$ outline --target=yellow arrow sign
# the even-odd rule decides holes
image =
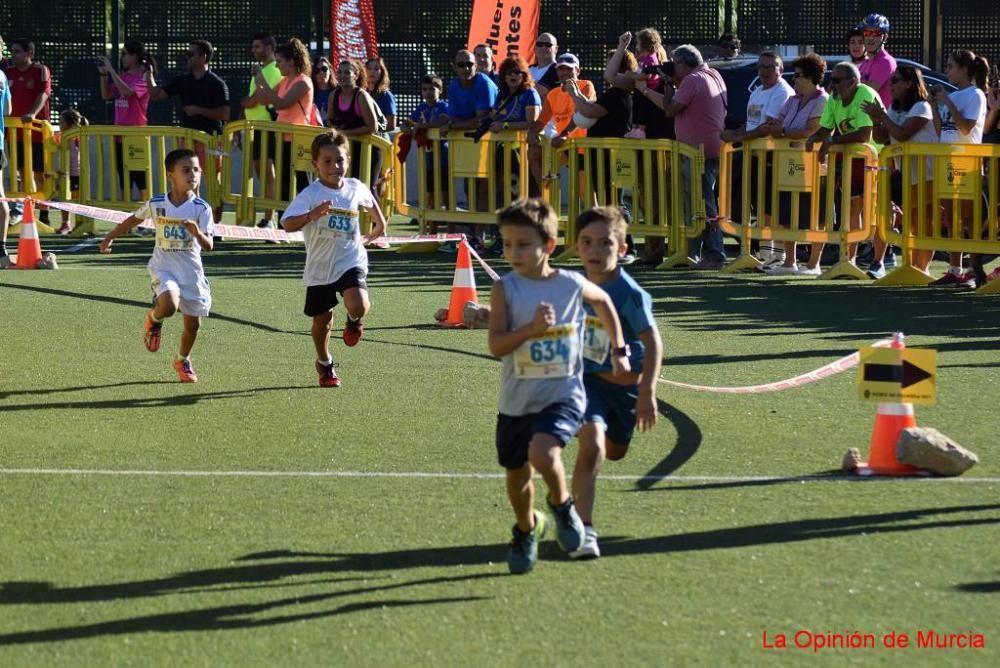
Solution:
[[[860,350],[860,361],[858,375],[858,391],[860,399],[872,402],[894,402],[933,405],[936,400],[936,351],[929,349],[901,349],[865,347]]]

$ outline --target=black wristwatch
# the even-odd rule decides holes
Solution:
[[[628,344],[624,345],[624,346],[611,349],[611,355],[615,357],[626,357],[630,356],[630,348]]]

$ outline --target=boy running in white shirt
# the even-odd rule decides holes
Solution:
[[[184,328],[177,357],[173,365],[181,382],[197,382],[198,378],[190,360],[190,354],[200,329],[201,318],[209,315],[212,302],[210,289],[201,260],[201,252],[213,250],[214,221],[211,206],[197,196],[202,174],[198,157],[191,149],[177,149],[168,153],[164,160],[171,192],[155,196],[108,233],[100,244],[100,253],[110,253],[114,239],[127,233],[146,220],[154,220],[156,225],[156,242],[148,267],[155,299],[153,308],[145,314],[144,341],[147,351],[156,352],[160,346],[163,320],[172,316],[179,310],[183,314]]]
[[[360,180],[344,176],[348,172],[351,152],[348,137],[334,130],[315,136],[311,146],[311,154],[319,179],[299,193],[286,210],[282,218],[284,229],[289,232],[302,230],[305,242],[306,258],[303,279],[307,288],[304,313],[312,318],[312,337],[317,356],[315,365],[321,387],[339,387],[341,382],[335,371],[329,344],[334,307],[339,303],[337,295],[341,295],[347,312],[347,321],[341,337],[347,346],[355,346],[363,335],[362,319],[370,309],[367,287],[368,258],[364,245],[380,237],[386,229],[386,221],[371,190]],[[360,233],[360,208],[366,209],[374,222],[372,230],[367,236]]]

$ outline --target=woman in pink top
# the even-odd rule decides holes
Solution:
[[[262,98],[277,110],[277,122],[286,124],[311,126],[316,124],[313,99],[314,87],[311,78],[311,63],[309,54],[303,43],[295,37],[288,42],[281,45],[275,50],[276,64],[283,77],[276,88],[272,89],[260,71],[259,67],[255,69],[256,82]],[[292,137],[291,133],[284,133],[279,176],[281,187],[280,199],[290,201]],[[296,190],[300,191],[309,185],[306,172],[295,171]]]
[[[155,74],[155,64],[152,58],[145,50],[143,43],[138,41],[125,42],[121,56],[122,71],[120,75],[115,71],[107,57],[102,57],[99,63],[101,95],[104,100],[114,100],[115,125],[138,127],[147,125],[147,112],[149,101],[149,83]],[[124,162],[121,147],[122,137],[116,137],[116,148],[114,152],[117,169],[127,200],[131,200],[131,192],[133,188],[138,188],[139,202],[147,198],[146,171],[129,171],[127,185],[124,181]]]

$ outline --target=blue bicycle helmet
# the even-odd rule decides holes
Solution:
[[[883,15],[876,13],[872,13],[867,16],[859,25],[858,27],[864,29],[877,29],[885,33],[889,33],[891,28],[889,20]]]

